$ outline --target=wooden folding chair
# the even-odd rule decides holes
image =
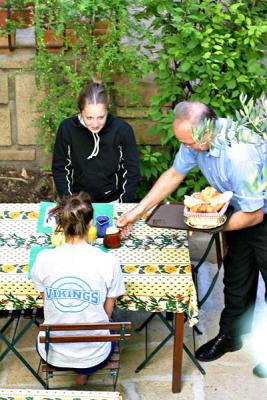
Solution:
[[[111,322],[107,323],[87,324],[41,324],[39,330],[45,332],[45,335],[39,337],[41,343],[45,343],[46,358],[46,362],[41,359],[38,372],[41,370],[45,375],[46,389],[49,389],[49,380],[55,376],[72,374],[76,373],[68,369],[62,372],[52,368],[48,364],[47,366],[50,343],[66,343],[89,342],[112,342],[116,343],[114,351],[111,358],[103,368],[95,373],[106,373],[112,377],[114,392],[116,389],[120,366],[120,352],[122,347],[131,335],[128,331],[131,329],[131,322]],[[94,335],[86,333],[86,334],[82,336],[66,335],[66,331],[85,331],[100,330],[110,330],[113,332],[108,335]],[[65,333],[65,336],[54,336],[50,333],[56,331]]]

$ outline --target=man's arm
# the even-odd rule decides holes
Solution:
[[[229,231],[238,230],[252,226],[262,222],[264,216],[264,212],[262,208],[258,209],[258,210],[251,212],[238,211],[236,212],[232,215],[227,223],[224,228],[224,231]]]
[[[175,190],[180,184],[184,180],[185,175],[175,171],[176,170],[172,167],[165,172],[161,175],[152,188],[148,193],[141,201],[138,205],[128,212],[124,214],[115,222],[118,227],[124,227],[132,224],[142,217],[142,215],[152,207],[165,198]]]

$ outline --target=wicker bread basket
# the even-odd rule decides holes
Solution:
[[[185,205],[184,210],[184,220],[186,224],[194,228],[205,229],[209,229],[214,228],[223,224],[226,220],[226,218],[225,213],[229,205],[229,202],[226,202],[219,212],[211,213],[202,213],[190,212],[190,211]],[[199,198],[199,193],[194,193],[192,196],[197,198],[198,196]]]

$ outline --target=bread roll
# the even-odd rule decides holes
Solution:
[[[223,207],[225,203],[220,201],[221,197],[221,194],[219,194],[213,197],[212,198],[209,203],[210,205],[216,209],[216,211],[218,211]]]
[[[216,209],[213,207],[207,204],[199,204],[201,205],[196,205],[190,208],[190,212],[203,213],[212,213],[216,212]]]
[[[200,192],[199,197],[204,201],[208,203],[209,203],[211,199],[215,196],[220,195],[220,193],[214,188],[210,186],[208,186]]]
[[[203,204],[203,200],[197,198],[192,196],[185,195],[184,201],[184,205],[188,208],[190,209],[194,206],[201,204]]]

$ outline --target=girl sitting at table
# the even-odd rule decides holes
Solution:
[[[92,223],[93,217],[93,209],[89,195],[81,191],[79,194],[67,197],[59,201],[58,205],[51,210],[50,214],[55,217],[58,222],[58,227],[64,231],[66,243],[53,249],[42,250],[37,256],[32,271],[32,279],[37,290],[41,292],[44,302],[44,323],[51,324],[68,324],[108,322],[111,316],[116,298],[124,293],[124,285],[119,263],[116,257],[90,245],[87,241],[88,230]],[[70,369],[80,374],[76,381],[77,384],[85,384],[87,380],[87,375],[103,367],[111,357],[113,350],[111,343],[107,342],[71,343],[50,344],[47,362],[56,369]],[[37,349],[41,358],[46,360],[45,345],[38,342]]]

